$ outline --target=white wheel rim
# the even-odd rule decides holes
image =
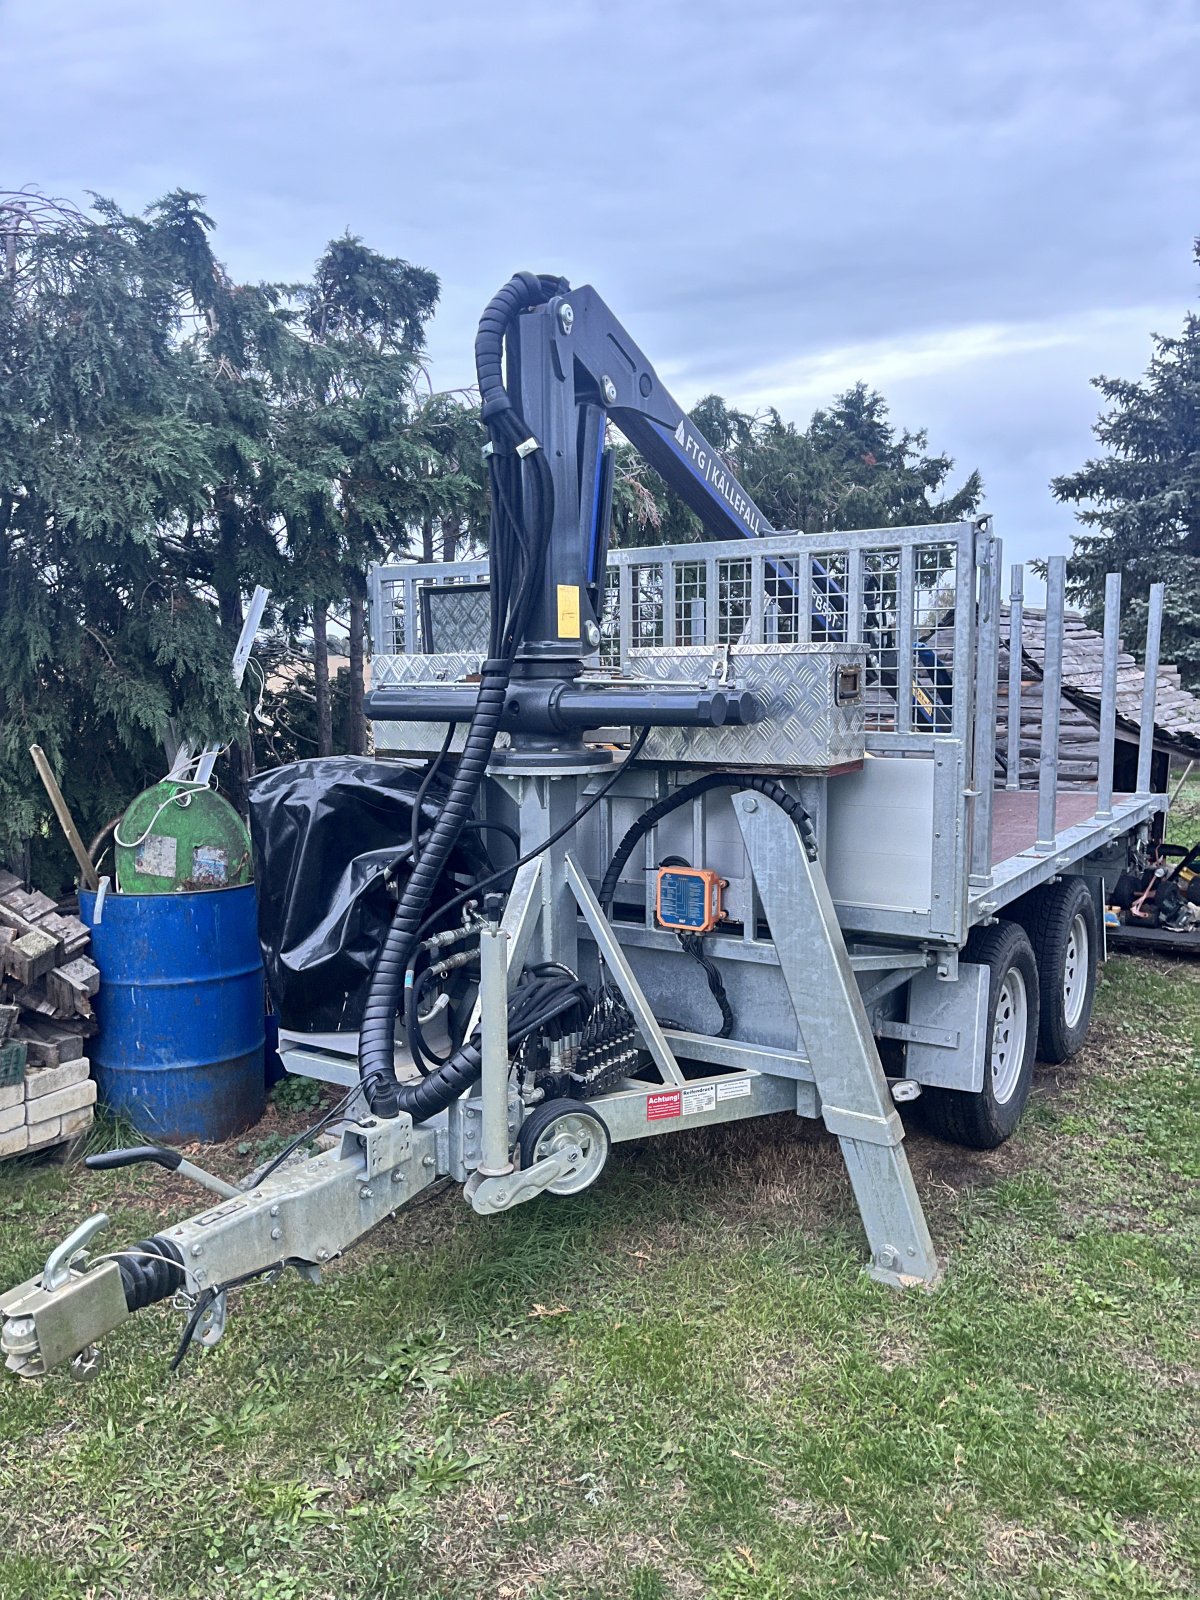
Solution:
[[[1004,975],[995,1010],[991,1057],[992,1088],[995,1101],[1002,1105],[1010,1100],[1018,1084],[1025,1058],[1028,1027],[1028,998],[1024,978],[1015,966]]]
[[[605,1163],[607,1147],[603,1132],[592,1118],[568,1113],[556,1119],[537,1140],[533,1154],[535,1162],[556,1154],[574,1155],[570,1170],[547,1186],[548,1191],[558,1195],[573,1194],[586,1188],[595,1180]]]
[[[1076,1027],[1083,1013],[1087,994],[1090,952],[1088,927],[1083,914],[1079,912],[1073,920],[1067,938],[1064,960],[1063,983],[1063,996],[1065,1019],[1068,1028]]]

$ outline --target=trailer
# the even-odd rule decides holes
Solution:
[[[1048,633],[1060,656],[1048,655],[1039,785],[1031,791],[997,778],[993,734],[999,693],[1001,545],[988,518],[946,525],[616,551],[610,554],[597,677],[616,671],[631,684],[750,689],[768,709],[760,723],[711,730],[657,729],[617,783],[581,778],[581,796],[605,789],[589,816],[516,885],[499,925],[518,968],[528,948],[543,876],[556,884],[559,914],[537,953],[594,977],[604,963],[648,1006],[638,1021],[656,1062],[652,1107],[641,1087],[592,1101],[614,1142],[780,1110],[821,1119],[839,1137],[852,1177],[899,1145],[893,1104],[921,1098],[926,1122],[946,1139],[977,1148],[995,1147],[1017,1127],[1035,1062],[1067,1060],[1085,1041],[1104,934],[1105,885],[1144,855],[1165,795],[1112,793],[1113,697],[1103,703],[1099,790],[1057,787],[1057,716],[1065,579],[1064,558],[1049,562]],[[472,602],[487,584],[485,563],[379,566],[370,576],[376,708],[408,703],[412,688],[471,678],[483,658],[471,644]],[[718,968],[733,1027],[716,1031],[717,1009],[691,954],[661,915],[665,859],[720,879],[720,919],[703,932],[704,952]],[[855,1180],[876,1277],[935,1280],[938,1265],[905,1207],[903,1174],[881,1190]],[[556,828],[538,779],[498,772],[485,789],[484,810],[520,831],[522,853]],[[289,1070],[350,1083],[355,1040],[311,1040],[284,1032],[280,1042]],[[803,858],[779,813],[732,780],[760,776],[779,783],[812,820],[815,860]],[[445,725],[388,720],[375,724],[376,750],[398,759],[432,756],[445,736]],[[651,808],[662,812],[623,860],[606,916],[598,897],[617,842]],[[1114,676],[1118,645],[1119,579],[1110,580],[1105,679]],[[844,598],[812,639],[830,574]],[[1153,696],[1143,708],[1142,747],[1153,742]],[[457,1176],[467,1181],[474,1152],[464,1150]],[[628,726],[599,736],[629,746]],[[780,590],[812,602],[782,606]],[[702,790],[670,810],[672,796]],[[1019,640],[1020,609],[1007,622]]]
[[[455,1179],[480,1215],[582,1191],[600,1177],[612,1144],[771,1114],[819,1119],[839,1143],[863,1223],[870,1276],[892,1287],[933,1286],[943,1270],[904,1151],[900,1105],[912,1101],[940,1136],[975,1149],[995,1148],[1017,1128],[1036,1060],[1065,1061],[1085,1040],[1103,940],[1105,885],[1142,858],[1166,796],[1150,791],[1155,672],[1147,670],[1136,792],[1113,793],[1120,579],[1108,580],[1098,789],[1061,789],[1056,775],[1066,561],[1049,560],[1041,761],[1036,790],[1006,776],[995,749],[1001,641],[1002,549],[991,520],[813,535],[773,530],[593,291],[519,274],[486,312],[478,349],[494,489],[493,562],[376,567],[369,576],[373,659],[369,707],[380,757],[451,776],[426,825],[419,814],[397,884],[398,902],[357,1033],[280,1031],[287,1068],[345,1088],[329,1148],[297,1165],[274,1164],[237,1191],[184,1162],[220,1199],[212,1208],[88,1269],[92,1217],[33,1281],[0,1298],[8,1365],[33,1373],[76,1355],[142,1305],[175,1294],[190,1309],[186,1336],[210,1344],[223,1332],[229,1287],[294,1266],[308,1275],[441,1176]],[[610,417],[678,487],[717,538],[704,544],[607,551]],[[503,841],[495,870],[436,906],[430,888],[466,818]],[[1020,686],[1020,607],[1010,608],[1008,660]],[[179,1158],[151,1147],[100,1158],[98,1164]],[[1157,655],[1163,586],[1151,591],[1149,654]]]

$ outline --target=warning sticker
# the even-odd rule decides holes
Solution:
[[[716,1086],[711,1083],[686,1086],[682,1091],[682,1109],[684,1115],[692,1115],[716,1109]]]
[[[136,870],[149,876],[171,878],[175,876],[178,840],[173,836],[150,834],[138,846],[135,858]]]
[[[647,1120],[661,1120],[680,1117],[682,1108],[682,1095],[680,1090],[675,1090],[652,1093],[647,1096],[646,1107]]]
[[[721,1082],[716,1086],[717,1100],[722,1101],[750,1096],[752,1091],[752,1084],[750,1078],[737,1078]]]
[[[560,639],[579,639],[581,635],[581,622],[580,591],[578,586],[558,584],[557,589],[557,609],[558,635]]]

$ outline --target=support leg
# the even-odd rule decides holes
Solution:
[[[870,1275],[895,1287],[937,1281],[939,1265],[902,1144],[903,1127],[893,1105],[831,897],[820,865],[809,861],[795,827],[779,808],[748,791],[735,795],[734,808],[820,1097],[825,1124],[839,1141],[871,1249]]]
[[[665,1084],[679,1086],[685,1081],[664,1034],[647,1001],[586,877],[569,851],[565,859],[567,882],[603,957],[644,1038],[647,1047]]]

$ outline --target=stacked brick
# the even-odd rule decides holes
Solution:
[[[91,1002],[99,987],[99,971],[87,957],[89,931],[78,918],[60,914],[54,901],[36,891],[25,891],[14,875],[0,871],[0,1159],[71,1141],[90,1127],[96,1094],[84,1040],[97,1030]]]

